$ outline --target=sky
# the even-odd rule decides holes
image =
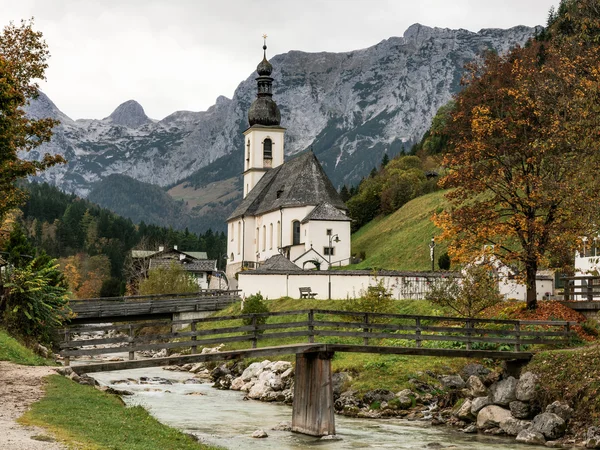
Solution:
[[[341,52],[369,47],[392,36],[401,36],[413,22],[435,27],[478,31],[483,28],[507,28],[518,25],[545,25],[550,6],[557,6],[558,0],[210,0],[0,0],[1,26],[34,16],[36,29],[42,32],[50,50],[49,67],[41,88],[65,114],[74,119],[107,117],[119,104],[131,99],[137,100],[150,118],[161,119],[178,110],[204,111],[221,95],[231,98],[238,84],[251,74],[262,57],[262,35],[267,33],[268,57],[293,50]]]

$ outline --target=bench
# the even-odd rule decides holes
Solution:
[[[299,288],[300,294],[300,298],[313,298],[318,294],[313,292],[312,291],[310,287],[301,287]]]

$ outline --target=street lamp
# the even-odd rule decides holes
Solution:
[[[332,244],[333,242],[337,243],[341,242],[340,241],[338,234],[334,234],[336,235],[329,235],[328,254],[328,271],[332,270],[331,269],[331,258],[333,249]],[[331,275],[329,272],[328,277],[328,299],[331,299]]]
[[[435,247],[436,246],[434,237],[432,237],[432,238],[429,245],[430,249],[431,269],[432,273],[434,271],[434,267]]]

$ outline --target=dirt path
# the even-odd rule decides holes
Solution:
[[[50,437],[46,431],[35,427],[26,427],[15,422],[29,407],[33,403],[43,396],[43,377],[56,372],[52,368],[46,367],[22,366],[0,360],[0,449],[7,450],[61,450],[67,448],[56,442],[41,441],[31,438],[35,436]]]

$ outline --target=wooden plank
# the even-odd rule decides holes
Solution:
[[[124,370],[162,366],[177,365],[192,363],[214,361],[224,361],[243,358],[274,356],[312,352],[324,351],[327,345],[321,344],[295,344],[275,347],[265,347],[257,349],[249,349],[191,355],[185,355],[160,358],[152,358],[140,360],[89,364],[73,366],[73,370],[78,374],[120,370]]]

